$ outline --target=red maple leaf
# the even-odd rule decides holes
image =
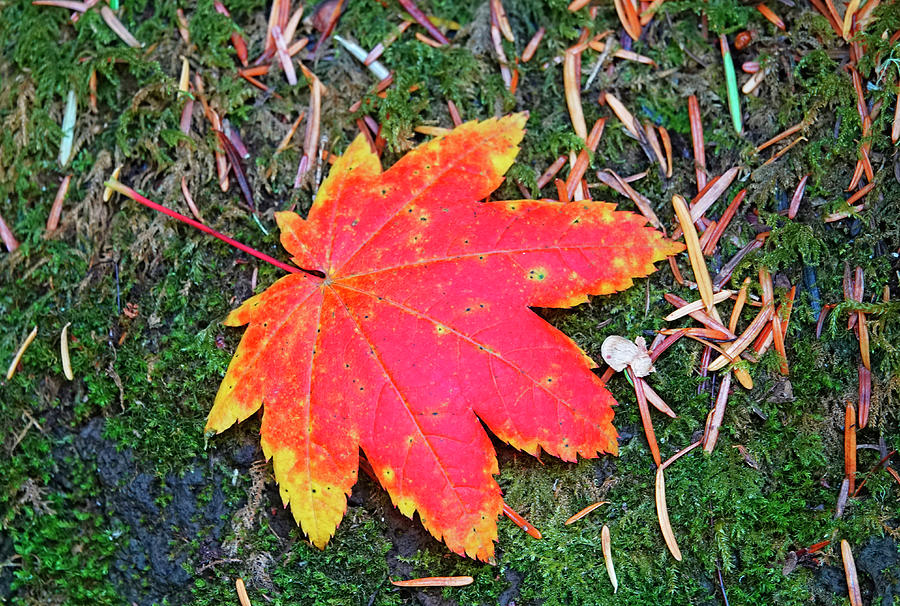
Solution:
[[[567,337],[537,316],[528,306],[567,307],[586,301],[586,295],[611,293],[631,286],[632,278],[653,272],[653,263],[683,249],[646,226],[643,218],[602,202],[507,201],[479,203],[497,187],[516,156],[526,117],[521,114],[497,120],[470,122],[413,150],[385,172],[364,138],[357,138],[331,169],[306,220],[291,212],[276,213],[283,243],[296,265],[312,273],[289,274],[233,311],[224,322],[230,326],[248,325],[210,412],[206,430],[220,432],[264,407],[261,430],[262,451],[272,460],[283,500],[314,544],[322,548],[336,531],[357,476],[360,447],[399,511],[410,517],[417,511],[425,527],[453,551],[482,559],[491,559],[502,501],[495,454],[482,422],[497,438],[536,456],[540,450],[569,461],[617,451],[611,396],[592,369],[596,364]]]

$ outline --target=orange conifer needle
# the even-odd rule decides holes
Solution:
[[[391,580],[391,584],[398,587],[420,588],[425,587],[457,587],[470,585],[474,582],[474,578],[470,576],[452,576],[450,577],[425,577],[401,581]]]
[[[634,385],[637,400],[641,419],[647,441],[654,461],[658,467],[661,463],[661,457],[650,415],[647,400],[643,388],[644,381],[633,373],[629,366],[626,370]]]
[[[855,486],[855,479],[857,463],[856,432],[856,416],[853,404],[848,401],[845,412],[844,435],[845,478],[849,481],[849,493],[853,494]]]
[[[785,31],[786,29],[785,25],[782,19],[775,14],[766,4],[759,3],[756,8],[764,17],[780,30]]]
[[[695,162],[695,172],[698,192],[702,190],[705,186],[707,181],[704,138],[700,112],[699,103],[695,95],[691,95],[688,100],[688,106],[693,153]]]
[[[522,516],[510,507],[504,502],[502,508],[503,514],[523,530],[535,539],[541,539],[542,537],[541,533]]]
[[[661,466],[657,468],[655,486],[655,500],[659,524],[666,544],[673,557],[678,561],[682,561],[682,556],[673,532],[669,518],[667,507],[665,491],[665,481],[663,473],[663,469]]]
[[[591,512],[603,505],[610,503],[607,501],[598,501],[584,508],[569,518],[565,521],[565,525],[569,525],[587,516]]]

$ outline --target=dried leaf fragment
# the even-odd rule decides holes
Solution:
[[[611,335],[606,338],[601,346],[601,355],[603,359],[610,367],[619,372],[630,366],[636,377],[644,377],[655,371],[652,361],[646,347],[646,342],[642,336],[637,337],[634,342],[617,335]]]

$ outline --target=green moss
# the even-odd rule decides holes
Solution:
[[[765,265],[792,284],[802,285],[801,264],[815,268],[821,303],[842,303],[843,261],[864,268],[867,287],[863,305],[840,304],[820,341],[811,334],[817,315],[806,287],[798,293],[787,337],[793,399],[775,397],[780,359],[772,352],[751,367],[755,390],[733,390],[715,453],[690,455],[666,470],[669,511],[685,560],[670,559],[656,525],[652,467],[632,389],[620,375],[611,380],[623,442],[620,457],[569,464],[545,456],[541,462],[500,445],[501,483],[506,501],[543,531],[539,542],[501,518],[496,567],[459,558],[433,540],[399,559],[384,515],[391,505],[378,491],[361,506],[354,502],[332,543],[321,553],[307,545],[298,529],[284,542],[270,529],[267,512],[241,539],[236,561],[202,571],[197,538],[186,544],[196,605],[233,602],[233,576],[247,578],[254,601],[277,603],[403,604],[421,597],[388,584],[394,569],[420,576],[470,574],[476,581],[466,588],[427,591],[461,604],[498,603],[590,604],[703,603],[719,600],[718,569],[731,603],[801,604],[819,598],[814,572],[802,568],[783,578],[780,567],[788,551],[828,538],[848,538],[856,545],[880,533],[897,496],[891,479],[877,472],[837,523],[831,519],[842,470],[842,401],[856,398],[858,341],[844,326],[850,311],[867,312],[872,343],[875,394],[871,427],[860,432],[860,441],[899,441],[896,406],[900,331],[895,303],[879,303],[883,285],[896,286],[899,185],[880,174],[859,219],[824,225],[821,214],[842,203],[862,134],[851,79],[834,57],[839,43],[825,21],[808,8],[782,7],[797,60],[789,79],[766,83],[744,112],[765,124],[738,140],[728,123],[715,38],[701,36],[704,14],[711,34],[755,28],[762,36],[739,60],[782,56],[785,46],[751,4],[719,0],[704,3],[671,0],[634,49],[655,59],[660,69],[617,60],[612,74],[603,69],[582,96],[586,122],[610,118],[587,175],[593,194],[633,209],[631,202],[594,184],[593,170],[610,167],[625,175],[651,170],[635,187],[650,198],[665,224],[671,220],[670,197],[695,191],[685,96],[696,93],[701,102],[710,170],[715,175],[733,165],[759,166],[753,145],[804,119],[808,139],[791,154],[738,185],[750,194],[709,263],[714,270],[753,235],[742,215],[751,212],[772,228],[767,245],[736,269],[736,281]],[[217,457],[250,441],[256,426],[227,433],[208,450],[201,429],[240,332],[218,326],[230,308],[248,295],[252,265],[236,265],[233,251],[121,199],[103,206],[92,169],[105,158],[155,199],[180,208],[179,177],[189,175],[195,200],[211,226],[272,254],[282,255],[270,210],[310,207],[311,192],[290,188],[299,155],[295,148],[274,157],[274,148],[309,97],[306,86],[290,87],[274,73],[266,78],[282,98],[265,98],[237,76],[230,34],[242,30],[252,55],[260,53],[268,5],[257,0],[229,0],[230,19],[218,14],[210,0],[186,9],[194,48],[184,46],[175,29],[175,2],[127,1],[118,15],[146,48],[127,49],[93,10],[72,25],[67,11],[18,3],[3,7],[0,32],[0,211],[23,245],[15,255],[0,254],[0,359],[8,360],[33,325],[40,330],[14,379],[0,384],[0,440],[12,446],[31,416],[46,432],[30,427],[0,470],[2,526],[22,564],[12,570],[17,600],[33,587],[65,603],[120,603],[108,579],[117,533],[90,504],[102,489],[93,471],[73,460],[72,484],[45,496],[53,515],[19,502],[28,480],[47,487],[54,475],[54,452],[91,418],[106,416],[106,434],[158,478],[207,460],[221,473],[230,512],[243,505],[248,482]],[[307,63],[328,86],[321,126],[336,154],[355,134],[352,119],[367,113],[379,122],[388,145],[385,166],[423,136],[413,133],[417,125],[451,126],[445,102],[452,99],[466,121],[525,108],[531,115],[519,158],[496,196],[518,198],[520,184],[534,195],[556,196],[554,184],[536,192],[536,179],[556,157],[581,149],[562,96],[560,56],[587,26],[592,33],[621,27],[611,5],[570,13],[567,0],[505,0],[516,41],[503,46],[515,58],[539,26],[548,30],[533,60],[519,64],[519,89],[513,96],[504,89],[486,30],[482,2],[419,1],[425,12],[462,25],[450,49],[431,49],[405,34],[381,58],[396,76],[384,99],[366,91],[370,78],[339,49]],[[210,101],[242,130],[255,158],[248,163],[267,236],[218,189],[210,158],[216,139],[180,135],[181,101],[174,90],[182,53],[204,80]],[[666,326],[664,292],[696,299],[664,269],[622,294],[594,299],[572,311],[539,310],[597,360],[606,335],[647,336]],[[684,339],[659,360],[649,381],[679,414],[676,420],[651,412],[663,457],[697,440],[711,402],[698,373],[701,345]],[[894,150],[886,135],[896,92],[898,53],[879,34],[900,28],[897,5],[886,3],[877,12],[881,27],[862,37],[868,50],[858,69],[878,87],[866,90],[867,101],[883,105],[870,139],[873,158],[890,158]],[[666,126],[674,139],[675,178],[665,183],[598,97],[603,90],[614,92],[639,119]],[[336,30],[371,49],[400,23],[396,3],[349,2]],[[56,165],[63,99],[71,88],[79,100],[78,145],[66,173]],[[68,172],[75,176],[63,214],[74,223],[49,239],[43,229],[58,183]],[[808,172],[812,174],[800,212],[793,221],[777,215],[778,197]],[[621,589],[614,598],[601,562],[600,527],[610,525]],[[62,379],[57,335],[69,321],[74,383]],[[568,515],[599,499],[611,501],[574,526],[562,525]],[[117,291],[141,311],[131,320],[118,311]],[[268,554],[267,585],[254,577],[253,561]],[[90,73],[97,73],[97,115],[88,111]],[[278,278],[278,270],[259,266],[259,290]],[[861,471],[877,462],[877,452],[860,450]],[[583,54],[583,84],[598,55]],[[749,467],[735,446],[742,445],[760,468]],[[347,108],[360,97],[366,104],[353,116]],[[747,326],[757,308],[747,308],[739,326]],[[720,213],[733,190],[709,212]],[[279,505],[266,494],[262,509]]]

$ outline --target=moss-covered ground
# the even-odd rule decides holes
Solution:
[[[601,91],[613,92],[640,119],[665,126],[673,139],[674,177],[665,181],[611,116],[587,175],[593,196],[633,208],[630,201],[595,183],[594,171],[608,167],[623,175],[649,171],[635,186],[669,225],[671,195],[696,193],[686,97],[699,98],[710,174],[741,165],[740,178],[707,214],[716,218],[740,187],[749,195],[709,263],[715,272],[766,225],[772,229],[766,245],[739,264],[731,283],[737,285],[764,265],[773,270],[778,298],[793,284],[799,289],[786,339],[791,375],[781,378],[774,352],[750,368],[756,386],[731,394],[719,444],[710,456],[695,451],[666,470],[668,505],[684,561],[671,558],[656,523],[653,466],[630,385],[619,375],[612,380],[621,455],[569,464],[545,457],[542,462],[497,443],[505,500],[544,532],[538,541],[501,519],[496,566],[459,558],[393,509],[387,496],[367,478],[361,479],[337,535],[323,552],[311,547],[283,509],[257,443],[258,419],[206,442],[203,423],[241,331],[221,326],[227,312],[249,296],[256,270],[258,292],[280,273],[200,233],[119,197],[103,200],[103,181],[120,165],[121,180],[186,213],[179,188],[183,176],[209,225],[282,259],[272,211],[310,208],[312,188],[292,189],[305,126],[283,154],[275,148],[310,97],[305,81],[291,88],[277,72],[263,79],[278,95],[266,94],[238,78],[230,34],[242,31],[253,57],[261,51],[270,4],[257,0],[228,1],[231,18],[218,14],[212,2],[125,0],[116,14],[145,47],[130,49],[110,30],[95,7],[72,24],[69,11],[18,0],[0,2],[0,213],[22,245],[10,254],[0,247],[0,362],[4,369],[34,325],[39,332],[11,380],[0,379],[0,601],[16,604],[235,604],[234,578],[245,578],[254,604],[848,604],[837,542],[846,538],[856,553],[865,604],[895,604],[900,590],[900,485],[881,469],[834,519],[843,474],[843,404],[857,399],[858,343],[846,324],[850,307],[838,306],[818,339],[814,330],[821,307],[842,302],[844,263],[863,268],[874,365],[870,424],[858,434],[861,477],[882,457],[877,447],[900,448],[898,270],[900,239],[900,161],[890,138],[898,85],[900,47],[888,40],[900,27],[900,5],[884,2],[860,42],[867,51],[859,64],[874,119],[869,139],[875,178],[863,212],[827,225],[823,215],[843,208],[862,133],[848,64],[848,46],[806,2],[768,3],[787,22],[787,32],[776,30],[752,5],[729,0],[668,0],[632,49],[657,63],[656,67],[607,58],[583,95],[587,124],[612,112],[596,102]],[[612,2],[571,13],[565,0],[504,0],[516,43],[503,42],[508,57],[518,56],[539,26],[547,32],[533,60],[520,64],[516,94],[505,90],[490,39],[488,2],[421,0],[424,11],[456,24],[450,48],[432,49],[407,31],[381,58],[396,76],[383,98],[373,94],[374,80],[355,59],[330,45],[309,65],[328,88],[321,119],[327,147],[339,154],[357,132],[355,120],[365,112],[383,126],[386,165],[423,138],[415,126],[451,126],[446,100],[453,100],[466,120],[526,109],[532,113],[521,152],[497,198],[520,198],[520,185],[536,196],[557,197],[553,183],[537,192],[536,177],[559,155],[580,147],[564,103],[561,55],[582,33],[620,29]],[[664,292],[696,299],[665,267],[630,290],[565,311],[539,310],[597,360],[606,335],[647,336],[666,326]],[[710,385],[697,373],[702,347],[684,338],[660,359],[650,382],[678,413],[677,420],[653,414],[663,459],[698,439],[711,404]],[[253,157],[245,164],[260,212],[259,226],[241,206],[237,187],[221,192],[212,159],[216,142],[197,105],[190,137],[178,130],[185,97],[177,92],[182,55],[203,76],[208,97],[241,133]],[[772,70],[756,95],[742,96],[745,132],[738,137],[730,124],[717,34],[733,35],[751,29],[755,39],[734,60],[757,60]],[[334,31],[370,50],[400,22],[395,0],[349,0]],[[768,167],[754,146],[804,119],[806,139]],[[476,582],[465,588],[416,590],[392,588],[388,579],[471,574]],[[73,158],[64,168],[58,162],[65,99],[71,89],[78,99]],[[614,596],[601,561],[601,525],[610,526],[620,591]],[[50,235],[44,228],[59,182],[73,175],[59,228]],[[786,575],[790,552],[827,539],[833,543]],[[62,375],[58,334],[69,323],[73,382]],[[811,176],[796,218],[780,214],[804,174]],[[600,499],[610,502],[573,526],[562,525],[570,514]],[[190,45],[177,30],[179,7],[189,21]],[[583,85],[600,55],[584,53]],[[96,110],[91,110],[91,76],[96,76]]]

